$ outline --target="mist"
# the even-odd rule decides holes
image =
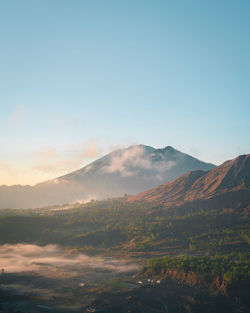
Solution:
[[[74,271],[81,271],[89,269],[105,270],[116,273],[129,273],[138,270],[139,266],[136,264],[126,260],[116,260],[112,258],[96,257],[92,257],[79,253],[68,253],[58,245],[53,245],[41,246],[30,244],[18,244],[12,245],[6,244],[0,246],[0,268],[5,270],[3,271],[7,273],[30,272],[47,273],[56,270],[62,269],[69,272]]]

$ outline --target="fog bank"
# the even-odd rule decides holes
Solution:
[[[112,271],[119,273],[124,273],[138,270],[139,266],[126,260],[116,260],[112,258],[96,257],[90,257],[81,253],[67,254],[60,246],[54,245],[41,246],[30,244],[18,244],[12,245],[7,244],[3,245],[0,245],[0,269],[4,269],[5,272],[10,273],[33,271],[37,272],[44,271],[44,269],[62,268],[69,271],[74,270],[74,271],[83,270],[88,268]]]

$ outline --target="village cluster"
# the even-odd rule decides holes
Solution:
[[[141,285],[146,284],[160,284],[164,282],[163,280],[155,280],[147,278],[149,279],[145,280],[141,280],[137,282],[137,283]]]

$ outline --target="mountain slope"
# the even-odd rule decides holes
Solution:
[[[136,145],[123,149],[116,150],[110,153],[81,169],[55,179],[32,186],[0,186],[0,208],[7,208],[5,207],[18,208],[36,207],[54,204],[59,204],[80,201],[88,201],[91,199],[101,199],[109,197],[117,197],[122,196],[126,193],[131,194],[137,193],[147,189],[152,188],[164,182],[170,181],[178,177],[188,171],[199,170],[207,171],[215,167],[213,164],[206,163],[199,160],[168,146],[162,149],[155,149],[152,147],[141,145]]]
[[[250,154],[246,155],[242,155],[232,160],[226,162],[208,172],[202,171],[197,171],[189,172],[169,183],[164,184],[147,191],[141,193],[128,198],[128,202],[139,201],[145,200],[150,202],[155,201],[161,204],[169,206],[169,205],[173,206],[180,205],[187,201],[190,202],[200,200],[216,199],[229,198],[229,193],[231,193],[230,197],[230,201],[234,201],[232,195],[239,196],[239,200],[244,200],[247,196],[249,203],[250,195]]]

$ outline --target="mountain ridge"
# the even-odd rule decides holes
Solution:
[[[241,191],[245,190],[250,192],[250,154],[242,155],[227,161],[213,169],[207,172],[198,170],[196,171],[191,171],[186,173],[172,182],[166,183],[128,198],[127,202],[140,201],[144,200],[152,202],[155,201],[167,205],[174,205],[181,204],[186,201],[192,202],[193,201],[209,199],[220,196],[225,193]]]
[[[13,208],[24,208],[76,202],[86,202],[92,199],[100,199],[123,196],[125,194],[134,194],[154,187],[164,182],[170,181],[190,170],[210,170],[216,166],[212,164],[203,162],[189,155],[176,150],[172,146],[167,146],[161,149],[156,149],[152,147],[143,145],[134,145],[124,149],[118,149],[104,156],[80,169],[54,179],[37,184],[33,186],[4,186],[0,187],[0,208],[12,207]]]

